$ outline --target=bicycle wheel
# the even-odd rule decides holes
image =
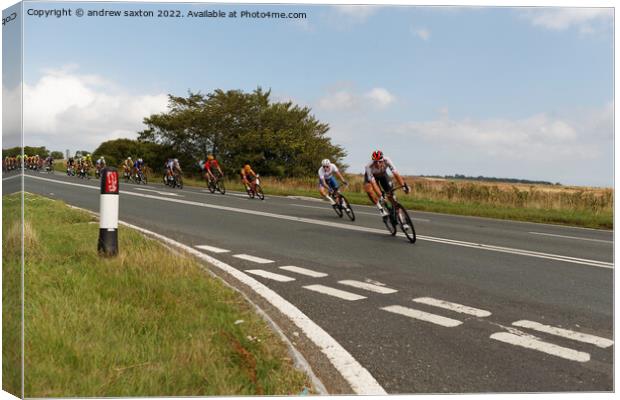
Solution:
[[[213,193],[215,192],[216,188],[215,183],[213,181],[209,180],[207,180],[207,186],[210,192]]]
[[[183,189],[183,180],[182,176],[179,175],[176,180],[176,185],[180,188],[178,189]]]
[[[148,179],[146,175],[144,174],[142,174],[142,180],[145,185],[148,185]]]
[[[414,226],[405,208],[399,205],[398,206],[397,213],[397,217],[399,225],[400,225],[401,229],[407,238],[411,243],[415,243],[416,239],[416,234]]]
[[[383,221],[391,235],[393,236],[396,234],[397,228],[396,224],[394,221],[393,215],[392,206],[386,203],[385,206],[388,212],[388,215],[383,217]]]
[[[264,194],[260,185],[256,185],[256,193],[257,197],[261,200],[264,200]]]
[[[336,199],[332,196],[331,197],[336,203],[332,205],[332,207],[338,216],[338,217],[342,218],[343,216],[343,210],[341,206]]]
[[[224,195],[226,192],[226,190],[225,185],[223,180],[218,180],[217,186],[217,190],[222,194]]]
[[[344,210],[346,214],[351,221],[355,221],[355,215],[353,210],[350,204],[346,198],[342,195],[341,196],[341,206]]]

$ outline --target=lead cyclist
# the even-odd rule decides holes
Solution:
[[[371,162],[365,166],[364,181],[364,189],[372,203],[376,205],[380,212],[382,217],[386,217],[387,213],[379,200],[382,195],[382,191],[388,193],[392,190],[389,176],[386,170],[389,168],[399,185],[402,186],[405,193],[409,193],[410,189],[389,158],[384,156],[381,150],[375,150],[371,156]]]

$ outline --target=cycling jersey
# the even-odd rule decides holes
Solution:
[[[365,170],[365,174],[366,178],[370,181],[372,176],[373,177],[384,175],[388,172],[387,171],[388,167],[392,173],[398,173],[395,167],[389,158],[385,157],[384,156],[382,166],[376,165],[377,164],[373,161],[366,165]]]
[[[211,169],[212,168],[216,169],[216,171],[219,167],[219,164],[217,160],[215,159],[205,162],[204,168],[210,172],[212,172]]]
[[[339,171],[336,165],[331,163],[328,169],[326,169],[322,167],[318,170],[318,174],[320,178],[328,179],[331,178],[334,173],[338,173]]]

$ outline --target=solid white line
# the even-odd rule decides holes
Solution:
[[[551,355],[578,362],[586,362],[590,360],[590,354],[544,342],[532,337],[517,335],[505,332],[491,334],[490,338],[496,340],[506,343],[526,348],[543,352]]]
[[[308,286],[304,286],[305,289],[311,290],[320,293],[350,301],[354,301],[364,299],[367,297],[362,296],[352,293],[333,288],[321,285],[310,285]]]
[[[4,178],[2,178],[2,181],[5,181],[21,177],[23,175],[15,175],[10,177]]]
[[[310,206],[306,205],[296,204],[291,204],[294,206],[307,208],[322,209],[329,209],[326,201],[326,203],[327,207]],[[358,211],[354,209],[355,214],[361,214],[375,216],[380,216],[379,212],[373,213]],[[415,221],[418,221],[429,222],[431,221],[427,219],[415,218],[411,218]],[[356,207],[359,205],[355,205]],[[323,200],[318,200],[321,201]]]
[[[296,280],[294,279],[296,278],[289,277],[287,276],[274,273],[263,270],[245,270],[246,273],[250,273],[259,276],[280,282],[288,282]]]
[[[601,348],[606,348],[613,345],[613,341],[608,339],[588,334],[581,333],[569,330],[542,324],[533,321],[523,320],[512,322],[512,325],[520,327],[532,329],[537,331],[551,334],[577,341],[592,344]]]
[[[291,221],[332,227],[349,230],[382,234],[388,234],[385,230],[354,225],[317,220],[272,213],[229,207],[186,200],[166,198],[151,195],[125,191],[121,190],[121,194],[153,199],[215,209],[274,218]],[[546,259],[610,269],[613,269],[613,263],[565,256],[497,246],[434,237],[418,235],[417,239],[428,241],[464,247],[474,248],[480,250],[500,252],[538,258]],[[81,184],[65,182],[52,179],[37,177],[26,175],[31,178],[56,183],[99,190],[99,186],[93,186]],[[398,233],[398,236],[404,237],[404,233]]]
[[[491,312],[459,304],[437,299],[428,297],[422,297],[413,299],[414,302],[425,304],[445,309],[478,317],[486,317],[491,315]]]
[[[340,284],[345,285],[373,292],[383,294],[387,294],[396,293],[397,290],[386,287],[376,285],[365,282],[363,282],[352,280],[342,280],[337,282]]]
[[[223,253],[230,252],[230,250],[223,249],[211,246],[205,245],[195,245],[194,247],[207,251],[215,253]]]
[[[600,242],[607,243],[613,243],[613,241],[607,240],[595,239],[579,237],[561,235],[545,233],[535,232],[528,232],[531,234],[548,236],[564,238],[588,241]]]
[[[288,271],[311,277],[318,278],[324,277],[328,276],[328,274],[320,272],[318,272],[304,268],[293,266],[282,266],[278,268]]]
[[[409,308],[397,305],[382,307],[381,309],[389,312],[398,314],[406,316],[411,318],[416,319],[446,327],[454,327],[458,326],[463,323],[460,321],[429,313],[424,312],[419,310]]]
[[[143,191],[152,192],[157,193],[161,195],[171,196],[180,197],[185,197],[176,193],[167,192],[155,190],[148,189],[142,188],[134,188],[132,189]]]
[[[275,261],[271,260],[262,258],[249,255],[245,254],[239,254],[232,256],[234,257],[256,263],[263,264],[273,263]]]

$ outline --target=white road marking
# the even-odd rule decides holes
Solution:
[[[396,305],[380,308],[383,310],[394,313],[406,316],[415,319],[436,324],[441,326],[448,327],[454,327],[458,326],[462,324],[462,322],[457,320],[448,318],[438,315],[425,312],[418,310]]]
[[[333,288],[321,285],[310,285],[308,286],[304,286],[305,289],[311,290],[320,293],[339,298],[350,301],[354,301],[364,299],[367,297],[362,296],[352,293]]]
[[[356,225],[339,223],[265,212],[210,204],[193,201],[167,198],[121,190],[121,194],[153,199],[195,206],[222,210],[258,216],[274,218],[284,220],[330,227],[348,230],[374,233],[386,235],[387,233],[385,229],[370,228]],[[609,269],[614,269],[613,263],[601,261],[526,250],[468,242],[442,238],[418,235],[417,240],[427,241],[482,250],[500,252],[544,259],[548,259],[570,263]],[[101,189],[97,186],[87,185],[67,182],[46,178],[24,175],[34,179],[48,181],[54,183],[74,186],[97,190]],[[404,233],[398,233],[397,236],[404,237]]]
[[[157,193],[161,195],[171,196],[180,197],[185,197],[176,193],[165,192],[161,191],[148,189],[142,188],[133,188],[136,190],[152,192]]]
[[[263,270],[245,270],[245,272],[249,273],[269,279],[274,280],[280,282],[288,282],[296,280],[294,279],[296,278],[289,277],[284,275],[278,274]]]
[[[491,312],[459,304],[437,299],[428,297],[414,298],[413,301],[419,303],[446,309],[460,313],[471,315],[478,317],[486,317],[491,315]]]
[[[119,224],[132,228],[177,247],[209,263],[213,266],[229,274],[247,286],[274,306],[294,323],[322,352],[330,361],[336,369],[350,385],[355,394],[366,395],[386,395],[387,393],[371,374],[343,347],[323,329],[292,304],[260,282],[246,274],[221,261],[181,243],[167,237],[119,220]]]
[[[245,254],[238,254],[233,256],[234,257],[245,260],[261,264],[273,263],[275,261],[271,260],[262,258]]]
[[[329,204],[325,201],[326,207],[311,206],[298,204],[291,204],[294,206],[308,208],[321,209],[325,209],[329,210]],[[374,216],[380,216],[380,214],[378,210],[374,213],[359,211],[357,211],[357,209],[358,205],[355,205],[354,211],[356,215],[359,214],[369,215]],[[416,218],[412,218],[412,220],[417,221],[430,222],[430,220],[428,219]],[[323,201],[318,199],[317,199],[319,201]]]
[[[215,253],[226,253],[231,251],[229,250],[223,249],[211,246],[205,245],[197,245],[193,246],[199,249]]]
[[[512,325],[520,327],[532,329],[537,331],[551,334],[577,341],[592,344],[601,348],[606,348],[613,345],[613,341],[608,339],[588,334],[581,333],[569,330],[542,324],[533,321],[523,320],[512,322]]]
[[[23,175],[19,174],[21,175],[15,175],[10,177],[4,178],[2,178],[2,181],[5,181],[21,177]]]
[[[365,290],[377,293],[383,294],[387,294],[396,293],[397,290],[382,286],[371,284],[366,282],[362,282],[353,280],[342,280],[337,282],[340,284],[345,285]]]
[[[506,343],[526,348],[543,352],[551,355],[578,362],[586,362],[590,360],[590,354],[563,347],[542,341],[530,336],[523,336],[505,332],[499,332],[491,335],[490,338],[496,340]]]
[[[311,277],[318,278],[324,277],[328,276],[328,274],[311,270],[304,268],[293,266],[282,266],[278,268],[288,271]]]
[[[609,243],[613,243],[613,241],[609,240],[595,239],[579,237],[569,236],[554,234],[535,232],[529,232],[527,233],[538,235],[557,237],[571,239],[589,241],[598,242]]]

